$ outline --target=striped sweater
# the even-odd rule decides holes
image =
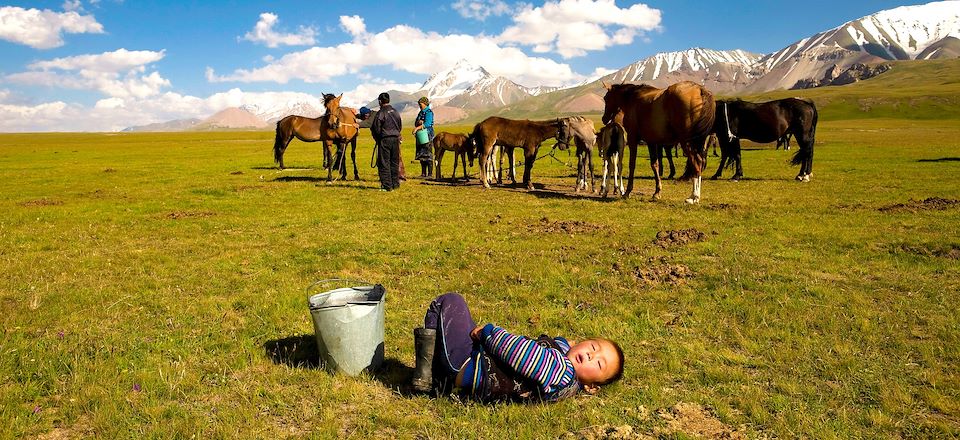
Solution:
[[[484,375],[480,372],[485,371],[483,362],[487,362],[486,358],[480,355],[481,350],[512,368],[515,373],[535,383],[544,400],[553,400],[573,394],[580,388],[575,376],[573,364],[565,357],[570,348],[568,341],[561,337],[553,338],[561,350],[541,346],[534,340],[524,336],[514,335],[492,324],[486,324],[481,331],[480,340],[481,347],[475,347],[474,353],[464,367],[464,378],[461,386],[474,395],[483,388]]]

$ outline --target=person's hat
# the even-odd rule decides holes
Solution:
[[[364,106],[359,109],[359,114],[363,116],[367,115],[367,114],[371,113],[371,111],[368,107]]]
[[[423,103],[421,104],[429,105],[429,100],[426,96],[419,98],[418,103]]]
[[[388,102],[390,101],[390,97],[388,93],[384,92],[383,92],[379,94],[378,99],[380,101],[384,102]]]

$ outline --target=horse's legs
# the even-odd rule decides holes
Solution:
[[[578,147],[577,156],[577,172],[575,188],[575,192],[577,193],[583,188],[585,189],[586,184],[585,177],[586,158],[584,157],[584,153]]]
[[[634,184],[635,169],[638,144],[636,142],[632,142],[629,146],[630,150],[629,167],[629,172],[627,186],[625,193],[623,195],[624,198],[627,198],[631,194]]]
[[[613,164],[614,168],[613,173],[613,177],[615,189],[615,194],[624,195],[623,170],[623,150],[621,149],[616,152],[613,159]]]
[[[524,149],[525,158],[524,171],[524,175],[523,180],[524,184],[529,191],[534,189],[531,178],[531,174],[532,168],[536,159],[536,155],[537,147],[530,150]],[[512,163],[512,157],[511,160]]]
[[[610,158],[605,157],[603,161],[602,176],[601,180],[600,195],[605,198],[608,194],[607,185],[608,167],[609,169]],[[614,179],[614,184],[616,182]]]
[[[649,150],[651,168],[653,172],[655,181],[655,191],[650,200],[659,200],[662,184],[661,185],[660,161],[662,160],[661,153],[663,149],[661,145],[648,144],[648,152]]]
[[[594,167],[592,161],[592,151],[587,149],[587,159],[589,171],[590,179],[590,189],[591,193],[596,193],[595,180]]]
[[[711,180],[715,180],[719,179],[722,175],[723,170],[728,160],[729,151],[730,149],[729,145],[729,141],[720,140],[719,135],[716,143],[720,144],[720,161],[718,168],[716,172],[711,178]]]
[[[357,136],[353,136],[355,137],[351,141],[351,158],[353,163],[355,180],[360,180],[358,170],[356,159]]]
[[[675,167],[673,159],[674,155],[669,148],[673,148],[673,153],[680,149],[675,146],[671,147],[667,147],[665,151],[668,162],[669,163],[670,171],[669,175],[666,179],[674,179],[675,175]],[[662,171],[662,166],[661,169]]]
[[[439,181],[442,177],[442,173],[440,167],[445,150],[441,148],[436,148],[434,153],[435,159],[435,179]],[[456,162],[456,155],[455,153],[454,163],[454,167],[453,178],[455,178]]]
[[[733,148],[733,153],[732,158],[735,164],[735,174],[731,178],[732,181],[739,181],[739,179],[743,177],[742,160],[742,151],[739,139],[734,139],[731,144]]]

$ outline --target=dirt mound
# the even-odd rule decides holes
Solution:
[[[175,220],[193,218],[202,218],[209,217],[217,215],[213,212],[199,211],[175,211],[167,214],[166,215],[167,218]]]
[[[878,209],[882,212],[896,212],[905,211],[914,212],[924,210],[946,210],[960,205],[960,200],[952,199],[948,199],[937,197],[931,197],[923,200],[911,200],[906,203],[901,203],[885,206]]]
[[[902,244],[893,248],[891,252],[898,253],[906,253],[928,257],[934,257],[945,258],[955,260],[960,260],[960,245],[953,244],[945,247],[938,248],[934,248],[924,245],[910,245]]]
[[[633,269],[632,274],[637,280],[646,285],[657,285],[664,284],[679,285],[685,283],[687,278],[691,278],[694,274],[688,267],[682,264],[671,264],[663,257],[650,257],[644,267],[637,266]]]
[[[653,436],[635,432],[633,427],[629,425],[616,426],[605,424],[606,425],[592,426],[576,432],[569,432],[560,437],[561,439],[594,440],[639,440],[656,439]]]
[[[31,200],[19,203],[22,207],[27,207],[56,206],[63,205],[64,202],[59,200],[45,199],[39,199],[35,200]]]
[[[666,426],[658,434],[672,435],[679,433],[698,438],[715,439],[746,439],[745,434],[723,423],[710,412],[699,404],[680,402],[668,410],[661,410],[657,415],[666,422]]]
[[[661,248],[665,249],[702,241],[706,240],[706,234],[694,228],[664,231],[659,231],[656,238],[652,243]]]
[[[542,233],[555,233],[578,234],[594,232],[603,229],[603,226],[582,221],[577,220],[557,221],[551,221],[546,217],[542,217],[539,222],[527,226],[528,231]]]

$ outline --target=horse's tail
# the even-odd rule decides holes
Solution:
[[[713,131],[716,114],[716,103],[713,94],[701,85],[700,90],[700,99],[701,103],[698,114],[687,141],[697,143],[691,147],[696,156],[688,158],[683,175],[679,179],[686,180],[691,179],[699,175],[706,166],[707,154],[707,140],[709,136]]]
[[[803,142],[800,142],[800,137],[795,135],[797,139],[799,146],[791,161],[791,165],[801,165],[813,156],[813,152],[815,141],[815,135],[818,118],[818,112],[815,105],[812,101],[804,101],[808,103],[811,111],[810,120],[810,127],[803,127]]]
[[[286,131],[283,126],[283,122],[288,118],[284,118],[277,122],[276,128],[274,150],[274,157],[275,163],[282,165],[283,156],[286,145]]]

